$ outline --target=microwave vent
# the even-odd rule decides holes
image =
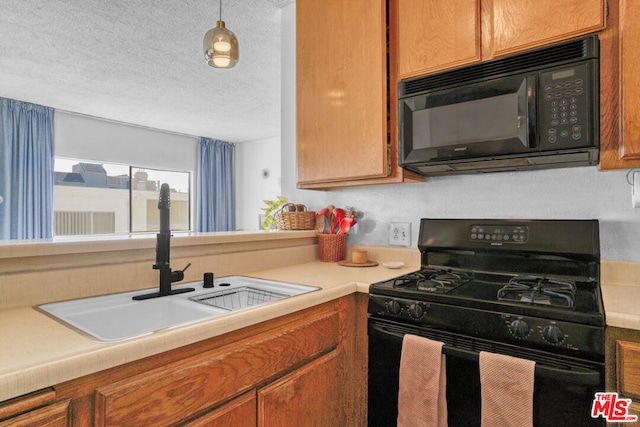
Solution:
[[[597,35],[592,35],[582,38],[502,58],[467,66],[453,70],[400,82],[400,97],[413,95],[435,89],[443,89],[455,85],[464,84],[488,78],[507,75],[514,72],[521,73],[525,72],[529,69],[537,69],[590,58],[597,58],[599,45]]]

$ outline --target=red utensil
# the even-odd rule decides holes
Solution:
[[[355,218],[351,217],[346,217],[348,218],[344,218],[340,221],[339,228],[337,234],[346,234],[348,231],[356,222]]]
[[[333,222],[331,223],[332,227],[332,233],[338,233],[341,221],[345,218],[346,213],[344,209],[339,208],[335,208],[333,211],[334,219],[333,217]]]

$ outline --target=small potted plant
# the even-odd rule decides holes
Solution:
[[[284,196],[277,196],[276,200],[263,200],[267,207],[260,207],[264,212],[265,218],[262,223],[263,230],[268,230],[277,229],[278,224],[277,215],[280,210],[281,210],[282,206],[288,202],[288,198]]]

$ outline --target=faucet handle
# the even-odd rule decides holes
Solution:
[[[183,280],[184,278],[184,271],[186,271],[191,265],[191,263],[189,263],[181,270],[172,271],[171,274],[171,282],[178,282]]]
[[[214,286],[214,274],[211,272],[205,272],[203,276],[203,288],[213,288]]]

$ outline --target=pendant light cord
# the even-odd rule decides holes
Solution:
[[[222,0],[220,0],[219,8],[220,10],[219,12],[220,20],[222,20],[222,14],[221,16],[222,10]]]

